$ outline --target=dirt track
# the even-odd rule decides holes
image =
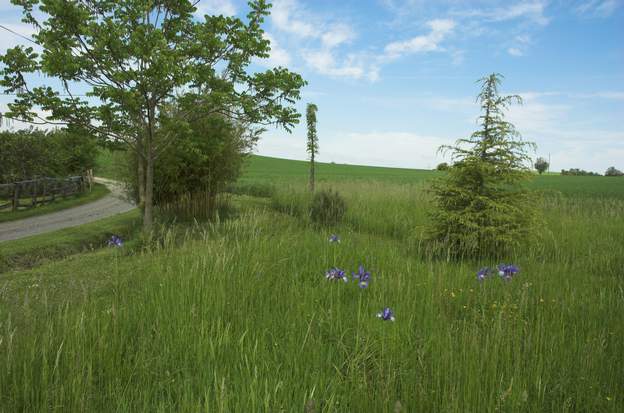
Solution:
[[[101,178],[95,178],[96,182],[105,184],[110,189],[111,193],[100,199],[94,202],[52,213],[4,223],[0,223],[0,243],[6,241],[14,240],[48,232],[65,228],[76,226],[95,221],[131,210],[136,206],[129,202],[124,197],[122,189],[118,183]]]

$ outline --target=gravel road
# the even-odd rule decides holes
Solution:
[[[76,226],[95,221],[132,210],[136,207],[125,199],[122,188],[117,182],[101,178],[95,178],[96,182],[104,184],[110,189],[111,193],[100,199],[94,202],[48,214],[33,217],[4,223],[0,223],[0,243],[6,241],[14,240],[44,233],[65,228]]]

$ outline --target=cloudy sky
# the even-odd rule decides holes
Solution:
[[[317,103],[321,161],[430,169],[442,160],[435,149],[474,132],[478,108],[473,98],[478,92],[477,79],[492,72],[504,74],[503,92],[521,94],[525,105],[513,108],[508,116],[526,139],[538,143],[537,155],[551,157],[553,170],[575,167],[602,172],[612,164],[624,170],[624,0],[340,0],[273,0],[272,13],[265,25],[266,35],[272,42],[271,59],[257,63],[258,68],[283,65],[302,74],[309,83],[298,106],[303,113],[307,102]],[[302,123],[291,135],[281,130],[272,130],[266,133],[256,149],[259,154],[305,160],[305,127]],[[199,12],[245,16],[249,9],[244,0],[202,0]],[[32,34],[32,28],[19,22],[19,15],[8,0],[0,0],[0,23],[23,35]],[[0,34],[0,51],[25,41],[3,30]],[[11,98],[0,95],[0,112]]]

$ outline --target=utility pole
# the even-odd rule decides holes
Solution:
[[[547,173],[551,172],[550,171],[550,169],[551,155],[549,152],[548,157],[548,162]]]

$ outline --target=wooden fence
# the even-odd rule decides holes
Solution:
[[[90,188],[90,180],[84,176],[74,176],[66,178],[43,178],[28,180],[5,184],[0,184],[0,210],[9,208],[13,211],[35,207],[41,204],[45,204],[53,202],[58,198],[66,198],[72,195],[77,195],[84,192]]]

